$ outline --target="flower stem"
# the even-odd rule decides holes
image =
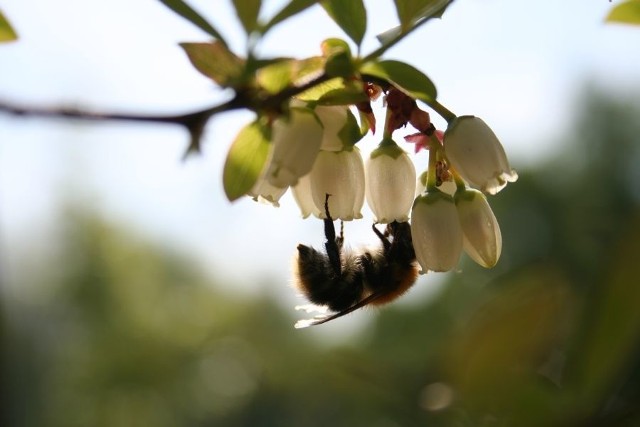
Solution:
[[[434,99],[434,100],[428,103],[429,106],[449,123],[455,119],[456,115],[444,106]]]
[[[431,143],[429,149],[429,158],[427,174],[426,191],[429,192],[439,191],[437,188],[437,165],[438,157],[440,149],[440,143],[435,135],[431,135]]]
[[[392,139],[392,136],[393,130],[390,129],[390,120],[392,115],[392,111],[391,109],[387,107],[386,109],[385,120],[383,127],[383,141]]]
[[[456,183],[456,192],[460,192],[465,190],[466,188],[466,184],[462,177],[454,170],[450,168],[449,171],[452,175],[454,179],[455,185]]]

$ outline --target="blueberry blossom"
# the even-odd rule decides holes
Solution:
[[[494,133],[484,121],[474,116],[460,116],[451,121],[444,135],[443,143],[446,156],[454,170],[473,187],[490,194],[496,194],[509,183],[517,180],[517,174],[510,166],[503,147]]]
[[[284,188],[297,183],[299,178],[309,173],[319,152],[323,137],[323,128],[315,113],[309,109],[297,107],[292,107],[290,111],[289,117],[283,117],[276,120],[273,125],[273,146],[270,158],[267,164],[265,176],[266,180],[272,185],[279,188]]]
[[[311,174],[307,174],[299,179],[298,184],[292,188],[292,192],[294,199],[300,210],[303,218],[308,218],[311,214],[318,218],[325,210],[316,206],[313,199],[311,188]]]
[[[385,139],[371,154],[366,165],[366,200],[374,215],[374,219],[376,223],[404,222],[408,221],[410,212],[415,195],[416,173],[414,165],[406,152],[390,139]]]
[[[347,106],[318,106],[314,108],[314,110],[324,129],[321,145],[321,149],[327,151],[341,151],[345,145],[340,137],[340,133],[347,123],[349,111]],[[349,145],[353,143],[353,141],[349,141]]]
[[[353,146],[338,152],[320,150],[309,177],[311,196],[316,209],[305,208],[312,213],[319,212],[320,219],[326,217],[324,206],[327,193],[329,197],[328,202],[330,216],[335,219],[350,220],[362,218],[361,210],[364,202],[365,181],[363,160],[358,147]]]
[[[463,231],[464,238],[463,245],[465,252],[476,262],[482,266],[488,268],[495,266],[500,256],[502,247],[502,237],[498,222],[485,197],[481,192],[471,189],[466,189],[455,193],[455,201],[461,226]]]
[[[248,194],[251,197],[256,201],[270,204],[275,207],[279,207],[279,200],[284,195],[288,188],[289,187],[282,187],[284,188],[277,187],[271,184],[262,175],[258,180]]]
[[[462,251],[463,241],[463,234],[453,197],[438,190],[433,190],[417,197],[414,202],[411,215],[411,234],[417,259],[424,274],[428,271],[445,272],[454,268],[458,262]]]

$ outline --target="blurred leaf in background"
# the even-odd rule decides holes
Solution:
[[[636,25],[640,25],[640,0],[627,0],[616,5],[611,9],[606,19],[607,22],[627,24]]]
[[[496,268],[487,271],[467,260],[460,266],[464,274],[449,274],[439,295],[407,310],[394,305],[379,312],[370,326],[346,344],[329,346],[292,327],[293,320],[278,308],[277,302],[259,295],[249,300],[225,294],[179,255],[134,238],[130,230],[107,223],[88,213],[70,214],[56,264],[36,275],[33,283],[12,283],[7,289],[32,289],[30,299],[3,292],[2,425],[21,426],[205,426],[411,426],[416,425],[455,426],[640,426],[640,294],[637,255],[640,251],[640,143],[640,106],[587,87],[575,127],[559,142],[556,156],[533,170],[520,172],[519,185],[503,192],[492,204],[505,238],[502,260]],[[37,264],[36,260],[25,260],[25,269]]]
[[[13,41],[17,39],[18,37],[15,31],[7,19],[3,14],[0,9],[0,43],[4,42]]]

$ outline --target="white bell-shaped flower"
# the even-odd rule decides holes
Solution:
[[[463,190],[455,194],[455,201],[461,226],[463,231],[464,237],[463,246],[466,253],[477,263],[486,268],[495,266],[500,256],[502,247],[502,237],[498,222],[484,195],[479,191],[472,189]]]
[[[344,144],[339,135],[341,131],[347,122],[348,108],[347,106],[317,106],[314,110],[324,129],[321,145],[321,149],[327,151],[340,151],[344,149]]]
[[[453,197],[440,191],[436,190],[417,197],[413,205],[411,216],[411,234],[417,259],[422,269],[422,273],[429,271],[444,272],[453,269],[458,263],[463,248],[463,234]]]
[[[415,167],[408,154],[392,141],[384,142],[371,153],[366,165],[366,200],[374,215],[374,221],[378,223],[389,223],[394,221],[403,222],[408,221],[410,212],[415,196],[416,174]]]
[[[473,187],[490,194],[496,194],[510,182],[516,181],[518,177],[517,173],[510,166],[504,149],[496,136],[489,126],[480,118],[473,116],[460,116],[453,120],[449,125],[444,135],[443,143],[446,156],[457,173]]]
[[[248,194],[255,201],[271,204],[275,207],[279,207],[279,200],[284,195],[288,188],[289,187],[280,188],[269,183],[265,176],[261,176],[258,180]]]
[[[269,183],[277,187],[282,188],[295,185],[299,178],[310,172],[319,151],[323,136],[323,127],[313,111],[308,109],[295,107],[291,109],[288,118],[279,118],[274,122],[272,133],[273,147],[267,170],[266,177]]]
[[[364,204],[365,199],[366,179],[363,160],[360,152],[358,149],[357,155],[352,159],[353,163],[353,167],[355,170],[355,174],[358,178],[359,182],[357,183],[358,187],[355,192],[353,200],[353,204],[352,213],[353,211],[352,219],[363,219],[362,208]],[[358,148],[354,147],[354,151]]]
[[[312,194],[311,185],[311,174],[307,174],[299,179],[298,183],[292,189],[293,196],[301,212],[302,217],[306,218],[312,215],[319,217],[325,209],[321,209],[315,205]]]
[[[328,204],[330,216],[334,219],[349,220],[362,218],[361,210],[364,202],[365,180],[363,159],[357,146],[350,149],[336,152],[321,150],[310,174],[310,183],[312,197],[320,218],[326,217],[324,206],[327,193],[329,196]]]

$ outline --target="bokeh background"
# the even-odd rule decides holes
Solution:
[[[364,310],[321,327],[294,331],[295,305],[303,302],[290,287],[290,261],[297,243],[323,244],[320,221],[302,219],[288,194],[277,209],[245,199],[230,205],[223,196],[221,174],[226,148],[250,114],[238,112],[214,118],[206,130],[203,154],[182,160],[188,137],[180,129],[168,126],[35,119],[0,114],[0,286],[1,424],[9,426],[412,426],[416,425],[523,426],[640,426],[640,140],[640,29],[602,23],[612,4],[606,1],[457,0],[441,20],[430,23],[390,51],[386,57],[407,61],[429,74],[438,88],[441,101],[456,113],[481,115],[500,136],[521,179],[490,200],[503,231],[503,256],[497,267],[487,271],[464,258],[456,272],[425,275],[402,300],[380,310]],[[190,111],[228,98],[192,68],[177,43],[208,38],[156,1],[4,0],[0,6],[20,35],[20,41],[0,46],[0,100],[43,106],[73,105],[88,109],[162,113]],[[342,34],[316,6],[274,30],[259,48],[264,55],[311,56],[324,38]],[[228,0],[195,0],[190,3],[212,21],[241,53],[245,43]],[[364,53],[377,46],[374,35],[396,25],[392,0],[367,2],[370,22]],[[366,213],[364,221],[346,224],[347,241],[354,246],[373,242]],[[270,16],[284,1],[265,2],[264,16]],[[375,136],[361,142],[365,152],[375,146]],[[426,166],[426,154],[415,156],[417,166]]]

